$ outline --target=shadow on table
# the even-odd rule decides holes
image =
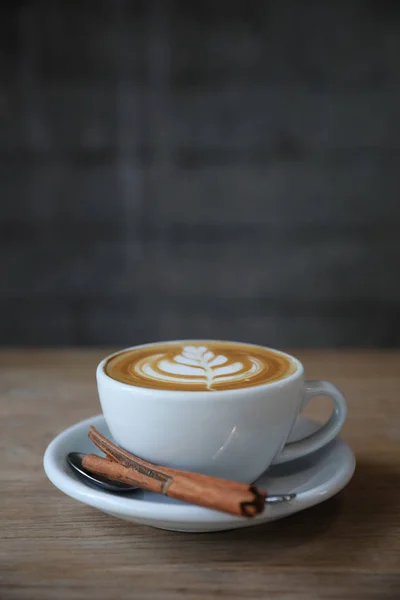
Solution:
[[[262,564],[306,567],[310,565],[325,567],[334,566],[342,568],[344,561],[350,561],[355,568],[373,565],[382,540],[392,527],[391,515],[398,511],[400,491],[400,469],[380,463],[360,461],[352,480],[340,494],[325,502],[284,519],[264,525],[223,532],[190,534],[163,531],[147,527],[132,526],[128,534],[126,522],[111,520],[113,534],[120,528],[125,540],[129,537],[153,542],[151,561],[158,560],[200,565],[220,564],[232,566],[247,563],[253,565]]]
[[[361,563],[367,553],[375,552],[377,543],[391,526],[391,513],[398,510],[400,491],[400,465],[398,470],[380,463],[365,462],[361,461],[358,465],[353,479],[343,491],[332,499],[284,519],[264,525],[223,532],[195,534],[163,532],[147,529],[149,536],[157,535],[159,541],[157,553],[163,554],[163,548],[181,553],[183,547],[188,561],[196,561],[199,565],[214,562],[239,562],[264,563],[266,559],[272,564],[282,564],[305,566],[311,558],[315,564],[334,565],[343,564],[344,552]],[[371,549],[375,539],[375,551]]]
[[[384,539],[386,531],[392,528],[391,515],[398,511],[400,496],[400,469],[380,463],[366,462],[361,461],[358,465],[353,479],[339,495],[323,503],[282,520],[256,527],[214,534],[214,543],[219,539],[229,540],[236,549],[240,549],[240,560],[258,560],[254,557],[272,557],[277,560],[286,556],[291,563],[294,556],[292,550],[304,548],[304,556],[310,558],[318,548],[325,556],[316,557],[317,562],[343,563],[343,553],[347,552],[360,561],[364,553],[373,552],[371,542]],[[211,539],[213,534],[203,534]],[[300,563],[304,562],[299,555]]]

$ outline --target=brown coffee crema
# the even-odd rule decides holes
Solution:
[[[104,369],[107,375],[118,381],[135,386],[148,388],[181,391],[219,391],[246,388],[280,380],[296,372],[296,364],[284,355],[262,347],[222,341],[185,341],[175,343],[153,344],[121,352],[111,357],[106,363]]]

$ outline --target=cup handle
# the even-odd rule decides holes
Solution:
[[[331,397],[334,403],[333,411],[328,421],[319,429],[312,434],[298,441],[287,443],[272,464],[278,464],[293,460],[314,452],[324,446],[335,438],[340,431],[345,421],[347,414],[347,406],[345,398],[341,392],[331,383],[327,381],[310,381],[305,381],[304,388],[304,397],[301,409],[305,408],[311,398],[321,395]]]

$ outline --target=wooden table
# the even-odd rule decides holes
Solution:
[[[338,385],[348,397],[349,417],[342,434],[355,450],[358,465],[354,479],[342,493],[325,503],[282,521],[254,528],[211,534],[178,534],[130,524],[105,515],[62,494],[46,479],[42,467],[43,451],[53,437],[69,425],[99,412],[94,373],[95,365],[107,350],[0,351],[0,441],[1,445],[0,480],[0,600],[76,600],[92,598],[107,600],[129,598],[155,600],[226,598],[278,598],[286,600],[340,599],[365,600],[400,599],[400,353],[368,351],[300,351],[295,353],[304,361],[308,377],[329,379]],[[328,407],[322,403],[309,409],[314,416],[324,418]]]

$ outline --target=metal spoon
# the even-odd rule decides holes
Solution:
[[[137,490],[139,488],[113,480],[107,478],[90,472],[85,469],[82,464],[82,460],[85,455],[83,453],[71,452],[67,456],[67,461],[74,471],[77,472],[81,479],[105,490],[113,492],[129,492]],[[296,497],[295,493],[282,495],[278,494],[268,496],[265,501],[267,504],[275,504],[292,500]]]

